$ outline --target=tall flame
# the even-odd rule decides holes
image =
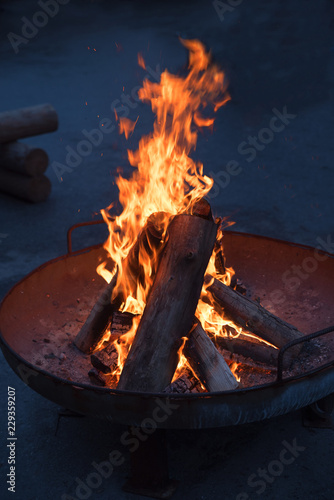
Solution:
[[[190,210],[192,205],[208,193],[214,181],[203,173],[203,165],[191,159],[189,155],[196,147],[199,127],[211,127],[214,119],[203,115],[203,110],[210,105],[215,111],[230,99],[227,93],[224,73],[211,61],[211,57],[199,40],[180,40],[189,51],[188,74],[184,77],[171,74],[166,70],[162,73],[160,83],[154,83],[146,79],[138,94],[141,101],[150,103],[155,119],[152,133],[141,138],[137,151],[128,151],[129,163],[136,168],[130,180],[119,176],[116,182],[119,189],[119,200],[123,208],[122,214],[113,219],[110,214],[110,207],[101,212],[109,227],[110,234],[105,246],[118,269],[117,283],[114,292],[115,297],[120,290],[127,299],[121,309],[139,313],[143,311],[152,276],[154,259],[144,248],[140,248],[140,264],[144,267],[146,279],[144,283],[138,280],[135,291],[133,283],[129,278],[124,265],[124,260],[134,245],[149,216],[158,212],[164,216],[159,221],[161,233],[163,238],[171,216]],[[120,119],[120,131],[127,135],[133,131],[135,124],[129,120]],[[142,55],[137,57],[141,66],[146,67]]]
[[[119,191],[119,200],[123,209],[121,214],[115,218],[111,213],[113,204],[101,212],[109,228],[109,237],[104,246],[116,266],[111,273],[103,262],[96,270],[109,283],[117,271],[117,280],[112,299],[121,295],[124,299],[119,309],[136,314],[131,330],[114,344],[118,352],[118,366],[113,374],[118,380],[144,309],[148,292],[152,283],[158,260],[158,251],[147,236],[144,244],[137,235],[153,224],[153,234],[163,242],[171,216],[191,210],[194,203],[204,197],[211,189],[214,180],[203,174],[203,163],[193,161],[189,155],[196,147],[199,128],[212,127],[214,120],[206,111],[211,107],[215,112],[230,99],[226,89],[224,73],[212,61],[210,55],[199,40],[180,40],[190,53],[187,76],[174,75],[165,70],[161,75],[160,83],[155,83],[145,80],[138,94],[141,101],[150,103],[155,119],[152,133],[141,138],[137,151],[128,151],[128,158],[135,171],[129,179],[119,176],[116,181]],[[217,310],[210,294],[206,289],[208,285],[203,287],[196,314],[204,329],[212,335],[232,335],[248,334],[224,316],[224,311]],[[222,242],[224,228],[234,223],[221,220],[218,230],[217,243],[208,265],[207,272],[229,286],[234,273],[233,269],[225,267]],[[119,125],[119,131],[127,137],[132,134],[138,120],[134,122],[127,118],[119,118],[115,112]],[[141,268],[140,276],[134,272],[126,258],[131,250],[136,252],[136,258]],[[180,375],[187,361],[182,353],[185,337],[179,352],[179,362],[173,379]],[[145,69],[145,62],[142,55],[138,53],[138,64]],[[235,375],[238,363],[231,367]],[[110,333],[103,340],[107,341]]]

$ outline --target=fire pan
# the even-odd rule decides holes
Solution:
[[[166,409],[169,417],[155,424],[161,428],[185,428],[194,429],[234,425],[271,418],[309,405],[334,392],[334,360],[296,377],[280,380],[280,375],[275,382],[242,390],[214,393],[175,395],[134,393],[100,387],[61,378],[27,361],[29,354],[34,347],[34,334],[42,330],[45,337],[53,333],[45,329],[45,320],[52,321],[56,329],[71,320],[77,299],[84,301],[85,295],[96,297],[104,286],[103,280],[96,275],[96,264],[106,256],[101,244],[73,253],[70,235],[68,254],[48,262],[38,268],[14,286],[4,299],[0,308],[0,344],[6,360],[18,376],[34,390],[57,404],[77,412],[107,419],[118,423],[141,426],[145,418],[152,417],[158,405]],[[224,248],[228,266],[234,266],[237,275],[252,292],[259,297],[264,305],[271,305],[271,310],[306,334],[334,324],[334,256],[313,248],[269,238],[230,231],[225,231]],[[332,343],[331,334],[328,334],[328,345]]]

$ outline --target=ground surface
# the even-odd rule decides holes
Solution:
[[[45,147],[50,157],[48,175],[54,187],[47,203],[33,206],[4,195],[0,195],[0,298],[20,279],[40,264],[66,252],[66,229],[75,223],[90,220],[117,197],[114,179],[116,168],[120,166],[127,172],[126,143],[114,130],[88,155],[66,165],[67,146],[76,150],[86,131],[97,128],[102,118],[114,119],[113,108],[122,102],[130,118],[140,117],[129,146],[134,147],[141,134],[150,130],[152,119],[150,110],[130,97],[148,72],[152,80],[166,67],[172,72],[179,71],[186,63],[186,54],[177,37],[200,38],[227,71],[232,99],[218,114],[213,133],[200,136],[196,154],[204,163],[205,172],[214,176],[216,182],[211,201],[216,214],[230,216],[236,223],[236,230],[276,237],[314,246],[333,240],[334,178],[333,153],[333,95],[334,19],[333,3],[329,1],[252,2],[220,2],[219,13],[212,2],[120,2],[72,0],[60,6],[59,12],[25,42],[18,45],[15,52],[7,37],[10,32],[22,36],[22,26],[42,9],[36,1],[0,1],[1,111],[47,102],[52,103],[59,114],[60,126],[56,133],[29,139],[27,143]],[[332,451],[334,442],[332,430],[303,429],[298,412],[266,422],[228,429],[168,433],[171,473],[181,483],[174,498],[244,500],[248,498],[331,500],[334,495]],[[58,407],[35,393],[18,379],[1,356],[1,451],[1,497],[28,500],[42,500],[66,498],[94,498],[102,500],[135,498],[121,490],[128,469],[126,464],[116,467],[112,475],[91,493],[75,492],[77,477],[83,480],[93,471],[91,463],[105,461],[111,450],[121,449],[120,438],[125,428],[87,418],[63,419],[55,437]],[[7,458],[5,404],[8,385],[15,387],[17,394],[17,472],[16,497],[6,491]],[[270,125],[273,115],[284,112],[288,114],[283,130],[273,133],[270,141],[252,153],[247,149],[248,136],[268,139],[263,129]],[[300,449],[291,463],[274,469],[286,442],[291,445],[295,439]],[[77,233],[76,247],[89,245],[103,236],[98,232]],[[142,51],[148,67],[146,72],[137,66],[137,51]],[[238,175],[229,176],[227,165],[232,160],[238,162]],[[268,469],[272,472],[268,480],[258,479],[259,469]],[[59,163],[67,167],[60,182]]]

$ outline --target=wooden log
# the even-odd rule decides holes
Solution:
[[[51,190],[51,182],[47,177],[43,175],[32,177],[12,172],[5,169],[0,169],[0,191],[2,192],[32,203],[36,203],[46,201],[50,194]]]
[[[224,252],[222,242],[222,231],[218,231],[218,233],[214,248],[215,260],[215,267],[219,274],[224,275],[225,275],[226,271],[226,266]],[[222,222],[222,218],[218,217],[215,220],[218,227],[218,228],[221,226]]]
[[[49,161],[48,155],[43,149],[30,147],[26,144],[19,142],[13,142],[0,145],[0,168],[5,168],[8,170],[30,176],[37,176],[41,175],[46,171]]]
[[[83,353],[90,354],[96,350],[104,336],[109,325],[112,314],[117,311],[126,298],[128,290],[124,291],[118,287],[118,273],[117,271],[111,281],[100,296],[75,339],[74,343]],[[157,253],[160,246],[162,248],[161,235],[161,231],[155,224],[156,219],[160,219],[160,214],[153,214],[148,220],[147,224],[139,235],[135,244],[130,251],[123,263],[123,273],[126,274],[132,295],[135,296],[135,290],[137,285],[137,281],[145,280],[144,272],[138,261],[141,248],[145,248],[146,253],[153,252],[153,247]]]
[[[92,384],[100,386],[106,386],[110,387],[115,388],[117,383],[117,376],[109,374],[105,374],[99,370],[94,367],[89,370],[88,375]]]
[[[226,272],[225,261],[225,255],[224,257],[223,249],[220,243],[216,241],[214,249],[215,251],[215,265],[217,272],[223,276],[223,274],[224,276]]]
[[[129,294],[136,298],[137,283],[144,286],[148,279],[146,275],[146,270],[140,262],[140,256],[145,255],[150,262],[152,269],[152,274],[151,278],[153,281],[158,264],[159,250],[162,250],[162,241],[163,229],[162,220],[168,215],[162,212],[158,212],[150,215],[144,227],[140,233],[134,245],[131,249],[127,257],[123,262],[122,269],[122,274],[126,276],[129,285],[123,290],[118,291],[122,295],[122,299],[124,302]]]
[[[110,318],[115,310],[121,305],[117,302],[111,303],[111,297],[117,281],[117,271],[111,281],[107,286],[99,297],[93,308],[87,318],[83,326],[75,338],[74,343],[81,351],[87,354],[94,352],[103,339],[110,322]]]
[[[194,392],[203,392],[203,391],[197,378],[193,374],[190,369],[185,369],[183,374],[176,379],[171,383],[167,386],[163,392],[169,394],[182,394]]]
[[[91,382],[95,385],[102,386],[102,387],[107,385],[108,377],[95,368],[93,368],[89,370],[88,375],[90,379]]]
[[[114,372],[117,367],[118,363],[118,353],[116,348],[114,344],[110,343],[108,346],[100,351],[98,351],[91,355],[91,362],[94,368],[95,368],[104,374],[110,374]]]
[[[210,392],[214,392],[234,390],[240,386],[223,357],[208,336],[198,321],[196,326],[191,330],[183,349],[183,353],[187,359],[191,367],[207,390]]]
[[[106,342],[102,346],[101,350],[95,352],[91,356],[91,362],[93,366],[101,372],[105,374],[113,373],[117,367],[118,361],[118,353],[114,342],[129,332],[132,326],[134,315],[128,312],[115,311],[112,315],[110,330],[110,336]]]
[[[110,320],[110,338],[108,339],[108,343],[113,342],[122,336],[127,334],[130,330],[132,326],[135,315],[129,312],[114,311]]]
[[[212,213],[211,206],[208,201],[204,198],[201,198],[193,204],[187,212],[187,213],[201,217],[208,220],[212,220]]]
[[[163,250],[154,283],[148,296],[146,306],[137,330],[132,346],[128,355],[119,381],[118,388],[124,390],[150,392],[162,392],[171,381],[178,362],[178,351],[182,342],[182,337],[187,335],[192,325],[194,315],[200,295],[205,271],[211,255],[216,237],[217,227],[213,220],[208,220],[192,215],[181,214],[174,217],[168,228],[168,240]]]
[[[44,104],[36,106],[24,108],[0,113],[0,143],[5,143],[14,141],[18,139],[42,134],[55,131],[58,127],[58,117],[55,110],[51,104]]]
[[[259,341],[247,340],[246,336],[233,338],[229,337],[215,336],[209,335],[214,344],[228,351],[233,354],[241,355],[246,358],[251,358],[256,363],[260,363],[269,366],[277,366],[278,349],[276,349]]]
[[[226,316],[242,327],[269,342],[279,348],[292,340],[303,337],[303,335],[297,328],[277,317],[261,306],[258,302],[253,301],[208,275],[205,278],[205,283],[210,284],[207,289],[212,294],[213,298],[223,309]],[[288,350],[285,357],[290,360],[301,351],[302,345],[297,345]]]

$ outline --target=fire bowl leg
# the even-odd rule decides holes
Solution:
[[[332,414],[334,406],[334,393],[320,400],[305,408],[303,412],[303,424],[305,427],[318,428],[334,428],[333,418]]]
[[[148,437],[145,441],[141,441],[138,449],[130,454],[130,477],[123,487],[124,491],[159,499],[167,499],[171,497],[176,490],[177,482],[169,479],[167,451],[165,429],[156,429],[150,436],[143,432],[140,434]]]

